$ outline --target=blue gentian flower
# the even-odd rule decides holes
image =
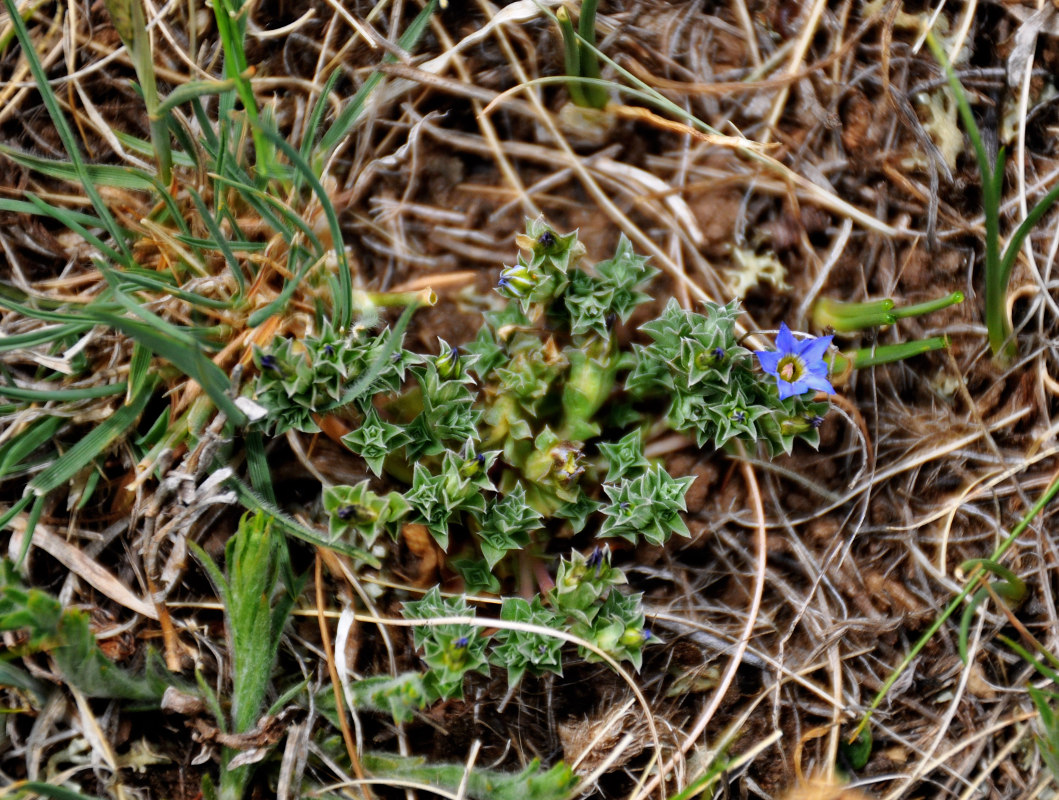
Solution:
[[[812,391],[821,391],[827,394],[836,394],[828,379],[828,368],[822,357],[832,342],[832,336],[813,338],[797,341],[785,323],[782,323],[776,340],[777,350],[756,352],[761,367],[766,373],[775,377],[780,400]]]

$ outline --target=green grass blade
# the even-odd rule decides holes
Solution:
[[[25,201],[0,198],[0,210],[36,216],[54,216],[50,214],[42,214],[41,202],[38,198],[36,203]],[[74,220],[85,227],[102,227],[102,223],[97,217],[72,210],[66,210],[67,214]],[[32,196],[27,192],[27,197]]]
[[[67,337],[72,337],[91,329],[92,325],[88,323],[72,323],[68,324],[61,324],[22,334],[14,334],[0,338],[0,353],[12,350],[31,348],[61,340]]]
[[[81,388],[48,390],[24,388],[0,384],[0,395],[16,400],[35,403],[46,402],[55,402],[66,403],[118,395],[127,392],[127,385],[124,381],[120,383]]]
[[[47,417],[39,419],[0,447],[0,480],[22,466],[23,460],[32,454],[39,448],[54,437],[65,421],[62,417]]]
[[[158,107],[156,114],[166,114],[181,105],[203,97],[217,95],[236,89],[236,81],[230,78],[222,80],[203,80],[191,81],[176,87]]]
[[[198,343],[192,336],[182,333],[178,336],[173,336],[149,323],[108,312],[93,312],[98,321],[120,331],[150,350],[156,355],[168,361],[185,375],[199,384],[214,403],[237,425],[245,425],[246,417],[229,396],[230,382],[227,375],[202,352]]]
[[[151,142],[123,131],[113,130],[112,132],[119,142],[126,150],[141,156],[148,157],[153,156],[153,147]],[[187,168],[194,168],[198,166],[193,155],[189,155],[190,151],[176,150],[172,152],[174,165]],[[182,130],[181,126],[174,125],[172,133],[176,136],[176,130]]]
[[[1001,263],[1000,273],[1004,278],[1004,283],[1007,283],[1023,242],[1036,225],[1059,198],[1059,184],[1053,188],[1032,207],[1027,216],[1011,235]]]
[[[983,177],[992,175],[991,161],[986,152],[980,132],[963,88],[944,50],[932,32],[928,32],[925,40],[934,57],[942,67],[954,96],[960,118],[971,141]]]
[[[261,431],[253,430],[247,433],[245,437],[245,451],[251,486],[269,503],[275,505],[277,502],[271,478],[271,470],[269,466]]]
[[[568,77],[573,79],[567,82],[567,89],[571,100],[576,106],[588,108],[589,104],[579,79],[581,75],[581,51],[573,23],[565,7],[561,6],[555,12],[559,25],[563,45],[564,59],[564,69]]]
[[[382,565],[373,555],[361,549],[349,546],[346,542],[339,540],[329,540],[317,532],[302,525],[284,513],[280,508],[261,497],[248,486],[233,475],[227,483],[235,492],[244,508],[267,514],[275,519],[276,523],[296,538],[318,547],[324,547],[360,560],[364,563],[377,569]]]
[[[139,343],[134,343],[133,351],[129,367],[128,388],[126,396],[126,403],[130,403],[133,397],[139,395],[145,388],[148,380],[151,361],[151,352]]]
[[[136,73],[148,118],[152,143],[161,181],[166,185],[170,182],[172,174],[172,157],[167,114],[159,110],[159,98],[150,39],[147,29],[142,0],[104,0],[104,4],[125,47]]]
[[[244,46],[245,31],[249,7],[240,5],[229,0],[215,0],[213,7],[224,54],[225,72],[235,85],[235,90],[244,108],[247,118],[255,125],[251,132],[253,138],[259,176],[266,178],[273,174],[274,158],[266,140],[260,134],[261,128],[256,124],[260,122],[259,110],[248,75],[248,66]]]
[[[94,246],[105,257],[114,262],[129,267],[133,266],[134,262],[131,257],[119,252],[104,242],[80,222],[79,218],[65,209],[53,206],[31,193],[27,193],[26,196],[30,202],[37,206],[39,214],[53,218],[67,228],[76,233],[89,244]],[[103,224],[98,219],[96,223]]]
[[[251,314],[247,322],[250,327],[256,327],[275,314],[282,312],[305,276],[315,263],[307,260],[293,277],[287,281],[280,292],[270,303]]]
[[[188,191],[203,223],[206,225],[208,231],[213,238],[209,244],[220,250],[231,273],[238,287],[238,296],[245,295],[245,281],[240,263],[220,227],[197,191],[193,187],[188,187]]]
[[[307,163],[312,161],[312,155],[317,133],[328,105],[327,101],[341,75],[341,70],[335,69],[325,84],[317,101],[307,121],[300,148],[300,154]],[[295,175],[295,189],[300,188],[300,173]]]
[[[937,632],[944,624],[960,607],[976,585],[976,581],[970,580],[932,624],[920,637],[898,665],[890,674],[875,695],[860,721],[852,737],[857,739],[868,724],[873,714],[879,707],[891,688]],[[1059,475],[1057,475],[1011,532],[989,557],[989,561],[997,562],[1017,540],[1039,514],[1059,493]]]
[[[11,22],[42,100],[53,122],[66,151],[77,170],[78,177],[93,207],[100,218],[104,227],[117,244],[127,259],[133,258],[124,235],[96,188],[85,171],[85,166],[76,140],[54,94],[31,38],[14,0],[3,0]]]
[[[297,174],[308,183],[316,195],[327,220],[333,244],[332,248],[337,258],[338,264],[339,289],[338,296],[334,298],[334,325],[340,330],[347,330],[352,320],[352,278],[346,254],[337,214],[328,194],[308,163],[293,146],[271,131],[263,130],[263,134],[289,159]]]
[[[327,154],[350,132],[359,119],[367,99],[383,78],[382,72],[373,72],[341,112],[321,140],[316,154]],[[398,40],[398,46],[404,50],[411,51],[425,32],[428,26],[430,18],[437,8],[438,0],[431,0],[416,17]],[[397,58],[388,53],[384,58],[384,63],[395,63]]]
[[[134,397],[130,404],[123,404],[108,418],[96,427],[30,482],[29,490],[41,497],[63,485],[112,445],[115,440],[133,427],[151,397],[154,381],[152,380],[138,396]]]
[[[44,175],[78,184],[81,174],[87,175],[95,185],[99,185],[129,190],[151,192],[161,187],[157,179],[141,170],[132,167],[94,164],[83,165],[81,171],[71,162],[48,159],[23,152],[9,146],[0,144],[0,152],[7,156],[20,165]]]
[[[178,328],[137,303],[131,298],[114,288],[114,275],[111,270],[101,267],[119,303],[140,319],[133,319],[110,311],[88,307],[85,314],[122,332],[154,353],[170,362],[188,377],[197,382],[220,410],[224,412],[233,423],[240,426],[246,424],[246,416],[235,404],[229,394],[231,386],[228,376],[202,352],[199,342],[189,333]]]
[[[326,249],[312,229],[297,212],[277,198],[251,185],[224,176],[214,175],[216,181],[236,189],[242,197],[262,218],[270,227],[282,236],[289,245],[293,242],[292,228],[297,228],[309,239],[317,253],[318,257],[323,255]],[[282,220],[272,212],[273,207],[282,214]]]

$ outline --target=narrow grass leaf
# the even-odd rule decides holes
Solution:
[[[30,482],[28,489],[38,496],[42,496],[63,485],[112,445],[117,438],[131,429],[150,400],[154,381],[151,381],[140,394],[134,397],[131,403],[122,405],[109,417],[97,426]]]
[[[160,185],[156,178],[141,170],[126,166],[86,164],[79,169],[74,163],[45,158],[26,153],[6,145],[0,144],[0,152],[6,155],[20,165],[46,176],[79,184],[81,174],[86,175],[94,184],[133,191],[155,191]]]
[[[37,203],[21,200],[16,200],[4,198],[0,198],[0,210],[20,214],[26,214],[41,217],[42,213],[39,198]],[[101,221],[95,216],[72,210],[66,210],[67,214],[74,220],[85,227],[102,227]],[[45,213],[44,216],[54,216],[49,213]],[[27,197],[31,196],[27,192]]]
[[[300,153],[303,159],[309,164],[312,160],[313,149],[319,128],[328,105],[327,101],[342,73],[336,68],[327,80],[313,109],[306,123],[300,148]],[[294,185],[296,190],[301,187],[301,173],[296,173]]]
[[[245,439],[245,450],[249,475],[252,487],[270,504],[276,505],[277,503],[271,477],[271,469],[268,463],[267,457],[261,432],[254,430],[247,433]]]
[[[153,145],[148,141],[134,135],[117,130],[111,131],[122,146],[127,150],[138,155],[147,157],[154,156]],[[198,165],[193,155],[187,154],[195,150],[185,151],[176,150],[172,152],[174,165],[187,168],[196,168]],[[177,135],[176,130],[181,129],[180,126],[174,126],[173,135]]]
[[[188,377],[197,382],[220,410],[224,412],[233,423],[240,426],[246,424],[246,417],[228,394],[231,388],[229,377],[201,351],[199,343],[191,336],[137,303],[119,291],[115,290],[117,300],[140,319],[136,320],[119,314],[90,307],[85,312],[100,322],[120,331],[177,367]],[[110,270],[104,269],[104,274],[110,282],[114,277]]]
[[[95,247],[103,257],[130,268],[135,263],[131,256],[120,252],[104,242],[81,223],[77,216],[65,209],[60,208],[50,205],[30,192],[25,195],[30,202],[36,204],[41,214],[52,218],[59,222],[65,227],[76,233],[87,243]],[[92,225],[100,225],[100,220],[93,218]]]
[[[231,274],[236,282],[239,296],[245,295],[245,281],[240,263],[221,229],[198,192],[192,187],[188,187],[188,192],[199,214],[200,218],[213,238],[208,244],[221,251]]]
[[[378,569],[381,565],[377,558],[368,552],[349,545],[343,541],[327,539],[317,532],[301,524],[284,513],[280,508],[261,497],[252,489],[237,478],[230,477],[227,484],[235,491],[241,504],[247,509],[265,513],[274,518],[277,523],[293,536],[312,545],[330,549],[357,559],[370,566]]]
[[[133,397],[138,395],[145,389],[149,376],[149,372],[152,355],[149,349],[137,342],[133,345],[133,351],[129,366],[128,386],[126,396],[126,403],[130,403]]]
[[[77,170],[77,175],[88,197],[105,228],[126,257],[131,260],[132,255],[124,235],[90,178],[85,171],[85,165],[79,151],[78,144],[55,96],[29,33],[14,0],[3,0],[9,19],[13,26],[41,98],[53,122],[66,151]]]
[[[265,306],[255,311],[248,319],[248,325],[252,328],[261,324],[270,317],[283,311],[308,272],[314,265],[320,263],[306,260],[298,271],[284,285],[276,297]]]
[[[0,479],[22,466],[24,460],[44,444],[52,439],[65,421],[62,417],[45,417],[37,420],[10,439],[0,449]]]
[[[289,245],[294,239],[293,228],[298,229],[311,241],[318,255],[323,255],[326,249],[309,225],[303,220],[299,214],[277,198],[249,184],[219,175],[214,175],[215,180],[236,189],[242,197],[262,218],[271,228],[281,235]],[[272,207],[280,212],[282,219],[273,213]]]
[[[0,385],[0,396],[4,396],[14,399],[32,403],[50,402],[67,403],[118,395],[127,392],[127,385],[124,381],[118,383],[79,388],[72,388],[49,390]]]
[[[27,349],[59,341],[65,338],[75,336],[93,327],[91,323],[71,323],[51,326],[22,334],[15,334],[0,337],[0,352],[22,349]]]
[[[321,140],[317,153],[328,154],[350,131],[357,122],[362,112],[367,99],[383,77],[382,72],[373,72],[338,116]],[[405,51],[411,51],[427,29],[431,16],[437,8],[438,0],[431,0],[415,18],[398,40],[398,46]],[[384,58],[384,63],[396,63],[396,58],[388,53]]]
[[[237,84],[236,80],[230,78],[221,80],[204,80],[190,81],[179,86],[170,93],[165,100],[160,103],[156,110],[157,114],[167,114],[179,106],[204,97],[213,96],[231,91],[236,88]]]

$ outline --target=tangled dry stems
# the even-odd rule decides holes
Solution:
[[[811,4],[799,15],[783,4],[709,6],[693,3],[603,7],[600,48],[623,68],[714,129],[776,146],[762,151],[785,171],[708,142],[666,115],[621,115],[606,146],[584,145],[554,115],[562,90],[536,80],[557,73],[557,35],[534,4],[498,11],[483,1],[467,7],[466,28],[458,15],[435,15],[429,48],[411,57],[394,46],[409,11],[400,4],[349,9],[328,1],[289,21],[269,5],[254,9],[250,33],[260,57],[256,87],[294,142],[333,67],[353,86],[389,51],[398,57],[356,134],[339,148],[326,172],[364,287],[431,284],[447,310],[473,301],[457,291],[469,281],[484,292],[524,215],[544,213],[563,229],[578,227],[593,254],[624,232],[666,272],[681,302],[726,297],[731,244],[780,249],[793,290],[785,297],[766,286],[748,302],[747,333],[805,321],[816,296],[922,298],[935,285],[974,291],[968,262],[983,218],[953,182],[974,183],[967,162],[947,163],[920,99],[945,82],[888,5],[863,18],[853,2]],[[955,565],[988,552],[1051,481],[1056,455],[1053,265],[1059,234],[1052,220],[1028,240],[1012,304],[1024,358],[1001,374],[987,361],[978,309],[972,301],[916,333],[949,333],[952,353],[855,375],[820,452],[772,462],[679,449],[705,484],[695,540],[668,553],[639,553],[631,572],[647,586],[656,627],[666,643],[641,674],[645,709],[615,688],[581,719],[546,719],[488,742],[488,754],[512,762],[533,753],[583,759],[569,739],[613,742],[611,758],[582,764],[597,796],[665,797],[664,786],[643,769],[651,752],[675,792],[724,753],[736,760],[727,781],[752,796],[775,797],[800,774],[833,771],[842,735],[916,637],[962,585]],[[53,507],[35,539],[34,569],[68,602],[112,609],[96,633],[104,642],[160,629],[171,669],[197,659],[221,686],[228,657],[201,604],[212,599],[188,576],[184,538],[223,536],[231,499],[207,477],[213,438],[167,464],[169,478],[108,487],[109,506]],[[1029,744],[1031,709],[1021,688],[1034,674],[994,638],[1006,619],[993,607],[975,626],[969,667],[956,658],[955,627],[947,626],[893,689],[874,721],[877,753],[863,777],[877,796],[1040,796],[1048,778]],[[128,85],[129,63],[98,9],[75,4],[65,13],[44,5],[29,18],[42,57],[92,159],[150,169],[114,132],[147,128]],[[121,718],[72,693],[53,696],[28,735],[8,736],[3,772],[58,778],[47,762],[60,746],[84,748],[86,759],[131,796],[143,790],[111,744]],[[70,236],[10,215],[0,232],[9,282],[34,296],[54,301],[91,299],[104,285]],[[218,74],[220,53],[200,9],[148,3],[159,77],[174,84]],[[364,602],[369,616],[344,626],[326,655],[312,636],[292,632],[286,648],[307,675],[368,639],[381,641],[393,670],[405,646],[355,576],[337,562],[325,564],[340,596]],[[1019,618],[1054,652],[1059,641],[1055,599],[1057,543],[1047,513],[1016,546],[1008,561],[1032,589]],[[42,155],[63,158],[16,48],[7,49],[0,116],[4,140]],[[1054,152],[1028,144],[1029,88],[1017,104],[1015,185],[1003,210],[1008,217],[1056,179]],[[24,407],[4,414],[0,440],[9,440],[41,415],[63,414],[74,431],[110,415],[116,400],[103,398],[60,407]],[[124,337],[92,329],[76,345],[96,366],[90,387],[127,373],[132,346]],[[355,468],[304,436],[290,434],[291,470],[329,479]],[[79,207],[79,191],[3,165],[4,192],[15,198],[30,188],[49,202]],[[75,355],[22,350],[2,354],[7,375],[32,388],[36,367],[59,369]],[[250,346],[285,330],[252,330],[238,327],[223,366],[246,365]],[[1005,80],[999,61],[962,75],[969,90],[990,95]],[[165,270],[168,244],[144,230],[142,261]],[[132,223],[148,215],[141,195],[107,196]],[[4,311],[0,326],[5,337],[37,330],[42,323]],[[173,321],[190,321],[182,301],[159,297],[151,309]],[[959,20],[968,41],[985,41],[984,19],[971,13]],[[932,274],[930,262],[948,249],[958,254],[958,270]],[[139,582],[158,602],[140,609],[122,591]],[[444,320],[427,312],[417,334],[431,341]],[[398,748],[413,754],[422,742],[397,727]],[[4,494],[13,498],[31,474],[7,475]],[[177,408],[195,400],[193,386],[174,384]],[[701,676],[670,698],[675,674]],[[647,720],[658,727],[659,745],[643,747]],[[1036,74],[1032,57],[1019,79],[1028,88]],[[120,449],[110,457],[126,470],[133,466]],[[296,334],[304,324],[295,312],[285,325]]]

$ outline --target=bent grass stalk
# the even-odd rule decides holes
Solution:
[[[978,586],[982,573],[981,568],[976,568],[969,576],[965,586],[909,651],[897,667],[893,670],[877,693],[849,738],[850,743],[856,742],[866,730],[873,714],[879,707],[889,691],[934,635],[959,608]],[[987,561],[994,562],[998,561],[1029,526],[1033,520],[1059,492],[1059,471],[1049,485],[1027,513],[988,558]]]

